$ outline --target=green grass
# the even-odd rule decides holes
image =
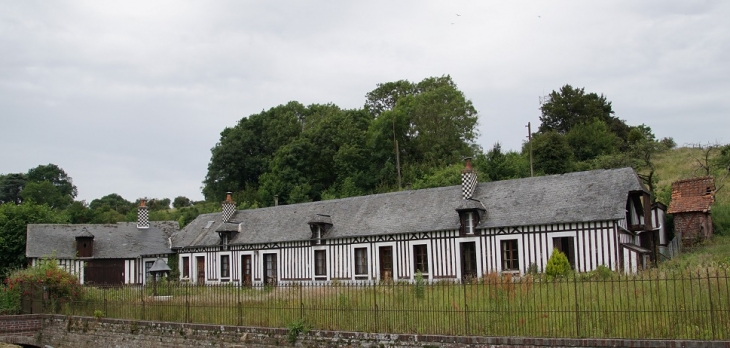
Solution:
[[[528,276],[518,279],[491,274],[471,284],[437,283],[419,286],[402,283],[371,285],[302,286],[295,285],[270,288],[204,287],[169,285],[172,298],[161,302],[149,294],[149,288],[133,287],[102,289],[88,287],[83,300],[61,308],[63,314],[92,316],[98,311],[111,318],[271,327],[286,327],[296,322],[305,322],[314,329],[370,332],[497,336],[633,338],[730,339],[730,284],[727,267],[717,267],[697,272],[658,269],[627,277],[613,274],[602,278],[590,273],[553,281]]]

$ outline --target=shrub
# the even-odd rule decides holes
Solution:
[[[425,281],[423,275],[419,270],[415,275],[414,294],[417,299],[423,299],[425,296]]]
[[[556,249],[554,249],[552,254],[547,264],[545,271],[548,277],[559,277],[568,275],[571,271],[571,267],[569,262],[565,254]]]
[[[17,291],[23,295],[28,295],[32,290],[31,286],[43,289],[47,295],[47,299],[53,304],[58,305],[78,300],[83,296],[83,289],[77,278],[59,267],[55,259],[40,260],[35,266],[25,269],[12,272],[5,281],[8,289],[12,291]]]
[[[17,314],[20,312],[20,293],[17,289],[13,290],[4,285],[0,285],[0,315]]]

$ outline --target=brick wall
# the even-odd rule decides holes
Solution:
[[[681,234],[683,243],[686,246],[690,246],[707,239],[711,237],[712,233],[712,226],[711,217],[709,214],[700,212],[692,212],[688,213],[678,213],[674,215],[674,223],[675,231]]]
[[[38,323],[43,326],[32,336],[25,336],[29,341],[13,341],[17,343],[30,344],[39,346],[50,345],[56,348],[72,347],[85,348],[97,347],[101,345],[123,348],[128,347],[195,347],[204,346],[227,347],[248,347],[259,348],[281,346],[291,346],[286,337],[288,329],[241,327],[215,325],[189,324],[109,319],[98,319],[86,317],[69,317],[57,315],[32,315],[24,316],[0,317],[0,329],[16,317],[18,322]],[[683,347],[688,348],[711,347],[730,347],[730,341],[680,341],[650,340],[527,338],[509,337],[471,337],[428,335],[408,335],[321,331],[314,330],[305,335],[300,335],[296,347],[444,347],[448,348],[489,346],[495,348],[523,347],[527,348],[544,347],[583,347],[587,348],[610,347]],[[4,340],[0,333],[0,342],[13,342]]]

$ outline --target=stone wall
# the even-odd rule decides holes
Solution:
[[[34,315],[24,316],[0,317],[0,330],[15,318],[18,323],[25,321],[30,327],[31,323],[40,323],[41,327],[32,335],[24,335],[29,341],[7,341],[5,342],[31,344],[41,347],[48,345],[55,348],[76,347],[80,348],[106,346],[122,348],[143,347],[252,347],[257,348],[283,346],[292,346],[287,339],[288,329],[241,327],[218,325],[190,324],[113,319],[98,319],[87,317],[69,317],[57,315]],[[702,347],[730,347],[730,341],[676,341],[654,340],[587,339],[522,338],[514,337],[472,337],[429,335],[408,335],[321,331],[314,330],[298,336],[295,346],[300,347],[470,347],[487,347],[499,348],[522,347],[528,348],[541,347],[683,347],[687,348]],[[4,341],[0,332],[0,342]]]

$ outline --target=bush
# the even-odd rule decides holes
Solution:
[[[17,289],[15,290],[10,289],[6,286],[0,284],[0,315],[9,315],[16,314],[20,313],[20,293]]]
[[[42,288],[47,295],[47,299],[53,304],[58,305],[81,299],[83,293],[83,289],[77,278],[59,267],[55,259],[40,260],[37,265],[29,268],[12,272],[5,281],[9,291],[17,291],[23,295],[27,295],[32,291],[31,286]]]
[[[571,271],[571,267],[566,255],[555,248],[548,262],[546,267],[545,272],[548,277],[559,277],[568,275]]]

